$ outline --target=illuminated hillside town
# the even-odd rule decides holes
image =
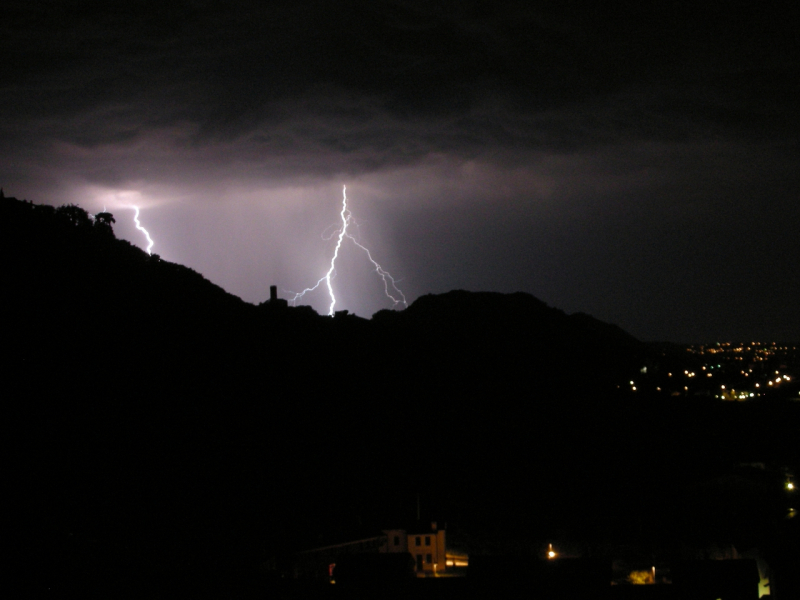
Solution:
[[[739,343],[722,342],[708,345],[688,345],[682,351],[682,356],[676,351],[670,356],[677,360],[642,366],[638,373],[618,388],[633,393],[648,393],[662,396],[706,398],[724,401],[750,401],[762,398],[800,400],[800,353],[796,344],[764,343]]]

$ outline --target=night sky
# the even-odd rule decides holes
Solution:
[[[116,235],[144,248],[146,240],[134,227],[132,205],[136,205],[162,259],[185,264],[249,303],[264,301],[274,283],[285,297],[315,283],[329,267],[335,240],[326,240],[338,222],[344,184],[362,243],[397,280],[408,300],[453,289],[531,293],[552,306],[615,323],[640,339],[682,342],[800,340],[800,155],[798,10],[789,2],[588,3],[359,1],[215,4],[211,2],[40,2],[4,0],[0,13],[0,182],[6,195],[54,205],[75,203],[94,213],[106,208],[116,216]],[[367,317],[392,305],[362,251],[345,244],[335,282],[339,308]],[[326,294],[305,297],[318,312],[328,312]]]

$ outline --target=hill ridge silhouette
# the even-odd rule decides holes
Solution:
[[[71,595],[138,598],[156,590],[173,595],[219,598],[221,589],[242,597],[259,596],[266,558],[414,518],[417,496],[422,497],[423,516],[472,531],[539,539],[556,535],[601,536],[610,526],[621,539],[633,539],[651,507],[671,505],[663,486],[714,465],[721,457],[678,401],[668,406],[617,395],[617,385],[656,357],[655,351],[614,326],[579,313],[568,315],[529,294],[457,291],[420,297],[403,311],[379,311],[369,320],[343,313],[330,317],[276,303],[247,304],[184,266],[169,263],[114,237],[109,216],[94,220],[78,206],[52,207],[0,197],[0,234],[4,283],[2,337],[11,355],[5,358],[4,403],[8,444],[18,573]],[[713,422],[716,414],[699,407],[692,416],[700,423]],[[618,500],[640,497],[644,512]],[[726,440],[752,426],[744,413],[742,423]]]
[[[353,329],[348,335],[359,336],[374,328],[386,336],[399,327],[421,335],[459,335],[486,344],[478,337],[508,329],[518,334],[520,318],[532,337],[526,345],[559,344],[563,349],[585,343],[596,349],[602,346],[641,354],[645,347],[623,332],[588,316],[566,314],[525,293],[505,294],[456,290],[445,294],[421,296],[404,311],[380,311],[359,327],[359,317],[341,315],[332,321],[302,307],[277,310],[267,300],[257,306],[247,303],[204,278],[194,270],[150,255],[126,241],[115,239],[110,225],[93,219],[81,208],[71,205],[56,208],[3,197],[2,233],[8,289],[14,290],[6,299],[13,312],[31,315],[25,320],[59,328],[69,312],[74,320],[102,319],[107,323],[164,338],[160,332],[202,327],[212,330],[222,328],[247,336],[246,330],[264,327],[290,338],[295,327],[298,335],[316,335],[330,329]],[[22,338],[32,335],[27,326]]]

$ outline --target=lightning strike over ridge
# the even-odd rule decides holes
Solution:
[[[135,210],[134,220],[136,228],[144,234],[148,242],[148,245],[146,250],[149,255],[152,255],[151,250],[154,244],[148,232],[141,224],[139,220],[139,208],[136,206],[130,206]]]
[[[343,186],[343,193],[342,208],[340,213],[341,223],[340,229],[334,232],[330,237],[338,235],[337,241],[329,268],[325,275],[318,280],[315,285],[295,294],[291,301],[294,306],[297,301],[307,293],[315,290],[325,281],[331,301],[327,315],[333,316],[336,300],[331,280],[336,277],[336,261],[339,255],[339,251],[345,238],[349,239],[357,247],[364,251],[374,267],[376,272],[383,282],[385,295],[393,302],[393,308],[400,304],[407,306],[407,301],[401,290],[397,287],[395,279],[374,260],[369,249],[360,243],[352,233],[348,232],[348,227],[353,221],[353,216],[347,205],[346,186]]]

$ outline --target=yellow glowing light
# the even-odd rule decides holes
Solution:
[[[789,491],[793,491],[795,488],[794,484],[792,482],[788,482],[786,486]]]
[[[642,571],[632,571],[629,573],[628,580],[631,583],[636,585],[649,584],[654,583],[654,571],[640,570]]]
[[[552,543],[551,544],[550,542],[549,547],[547,554],[548,559],[553,559],[556,557],[557,553],[553,550]]]

